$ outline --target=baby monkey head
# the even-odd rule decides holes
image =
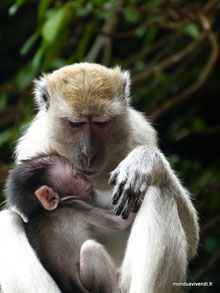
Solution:
[[[43,116],[46,125],[41,126],[47,128],[48,138],[52,140],[52,144],[55,145],[56,150],[71,159],[77,171],[89,175],[102,172],[109,167],[110,161],[114,161],[114,156],[120,152],[121,139],[126,139],[127,129],[127,114],[129,106],[129,94],[130,80],[129,73],[121,71],[119,67],[112,69],[96,64],[84,63],[80,63],[64,67],[50,74],[44,75],[38,80],[35,81],[35,98],[40,111],[39,115]]]
[[[91,198],[93,191],[91,183],[82,175],[77,173],[69,160],[57,154],[44,154],[24,160],[17,164],[11,169],[5,188],[5,193],[10,206],[14,206],[25,216],[29,218],[31,217],[41,209],[40,202],[47,209],[52,209],[56,208],[60,200],[64,199],[66,197],[70,197],[74,196],[86,200]],[[46,203],[47,207],[43,204]]]

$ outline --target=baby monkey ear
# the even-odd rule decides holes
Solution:
[[[37,105],[39,109],[48,110],[50,105],[50,97],[48,91],[48,89],[45,77],[43,76],[39,78],[41,79],[35,79],[34,82],[34,90],[35,100]]]
[[[38,198],[44,208],[44,209],[48,210],[52,210],[56,209],[59,203],[59,197],[57,193],[51,188],[49,186],[43,185],[45,186],[42,186],[38,189],[35,192],[36,197]]]

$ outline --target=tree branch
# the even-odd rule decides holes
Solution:
[[[192,42],[188,45],[182,50],[164,60],[160,63],[155,66],[144,71],[140,73],[135,75],[132,79],[134,84],[140,83],[148,78],[153,74],[157,74],[169,67],[181,61],[184,57],[190,53],[204,40],[205,36],[206,35],[202,35],[200,38]]]
[[[211,72],[217,60],[219,53],[219,46],[217,38],[213,31],[208,34],[208,37],[212,47],[212,50],[208,60],[200,76],[197,81],[184,91],[167,101],[159,108],[151,113],[150,114],[150,115],[153,119],[154,120],[178,104],[188,99],[192,94],[200,89],[203,85],[207,79]]]
[[[99,53],[102,49],[104,47],[105,43],[108,38],[107,36],[99,35],[98,35],[92,47],[89,52],[85,58],[85,61],[90,62],[95,62]],[[111,33],[115,26],[117,22],[117,19],[115,13],[113,12],[112,16],[106,19],[106,20],[103,26],[103,30],[109,33]]]

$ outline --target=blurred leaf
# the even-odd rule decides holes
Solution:
[[[175,165],[180,162],[181,159],[180,159],[179,155],[175,154],[171,154],[170,156],[169,154],[169,161],[171,165]]]
[[[135,33],[136,36],[140,38],[144,36],[146,33],[146,28],[145,27],[141,27],[137,29]]]
[[[38,18],[41,19],[43,18],[47,10],[47,9],[51,3],[51,0],[40,0],[38,5]]]
[[[54,42],[58,34],[62,28],[66,25],[66,21],[69,15],[69,10],[68,6],[63,6],[62,8],[50,10],[50,12],[47,19],[42,28],[42,34],[43,38],[49,42]]]
[[[10,7],[8,11],[9,15],[14,15],[17,11],[26,1],[27,0],[16,0],[15,3],[16,4],[14,4]]]
[[[33,68],[37,68],[36,69],[40,67],[40,63],[43,56],[43,54],[47,46],[46,45],[46,43],[44,43],[45,45],[42,44],[38,50],[37,51],[32,60],[32,61]],[[48,46],[48,43],[47,44]]]
[[[29,51],[33,45],[39,37],[40,33],[41,32],[37,31],[29,37],[22,47],[20,51],[20,54],[23,56],[25,56]]]
[[[183,31],[190,36],[196,39],[198,39],[201,35],[201,33],[200,33],[198,25],[194,23],[190,23],[185,26]]]
[[[128,23],[132,23],[133,24],[138,22],[141,18],[141,16],[137,9],[136,9],[133,7],[126,7],[124,13],[125,19]]]
[[[81,16],[82,17],[87,15],[93,11],[93,4],[91,2],[87,2],[85,6],[83,8],[83,6],[77,9],[76,14],[77,16]]]
[[[192,127],[195,131],[200,132],[205,130],[206,128],[206,124],[204,120],[204,119],[201,118],[201,117],[197,117],[193,119],[192,123]]]
[[[150,12],[156,12],[160,11],[161,7],[161,6],[164,2],[164,0],[148,0],[147,2],[146,0],[145,7],[150,10],[152,11]]]
[[[144,69],[145,67],[145,63],[142,61],[138,61],[134,63],[134,67],[135,71],[140,71]]]
[[[45,52],[43,52],[44,58],[43,57],[42,69],[47,71],[48,70],[51,68],[51,65],[54,59],[59,56],[60,52],[62,49],[62,48],[67,41],[68,39],[68,35],[69,31],[67,30],[65,30],[65,31],[59,34],[56,39],[56,46],[50,43],[48,43],[48,47],[47,45]]]
[[[2,93],[0,96],[0,110],[4,110],[5,109],[7,104],[8,96],[6,93]]]
[[[15,4],[18,8],[22,6],[26,1],[27,0],[16,0],[15,3]]]
[[[35,76],[36,76],[37,71],[36,70],[31,63],[29,63],[20,70],[17,74],[15,78],[15,83],[18,88],[23,89],[27,87]]]
[[[101,0],[92,0],[92,3],[97,6],[100,7],[102,6],[105,1]]]
[[[109,9],[103,9],[99,11],[98,11],[96,15],[97,19],[106,19],[112,15],[112,11]]]
[[[17,130],[13,127],[14,128],[9,128],[0,133],[0,145],[1,147],[4,143],[8,142],[10,143],[14,141],[15,141],[15,140],[17,137]]]
[[[17,11],[17,9],[18,9],[16,5],[15,4],[11,6],[8,11],[9,15],[13,16]]]
[[[85,56],[85,54],[87,47],[89,41],[93,34],[92,33],[94,28],[96,24],[96,21],[94,20],[86,24],[84,31],[83,37],[81,39],[78,45],[77,51],[77,55],[78,61],[82,61]]]
[[[219,241],[215,238],[210,236],[211,237],[209,237],[204,240],[204,244],[203,244],[205,249],[206,249],[207,252],[211,253],[217,249],[219,245]]]
[[[153,42],[159,30],[159,27],[157,26],[151,26],[147,31],[145,40],[145,44],[147,45],[151,45]]]
[[[57,69],[62,67],[66,65],[67,65],[66,60],[62,58],[56,58],[52,60],[51,64],[50,64],[52,69]]]

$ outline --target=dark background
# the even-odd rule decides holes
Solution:
[[[0,50],[1,56],[0,85],[0,180],[1,188],[0,199],[4,208],[3,186],[9,168],[12,163],[12,155],[15,142],[25,129],[35,113],[32,96],[32,80],[43,71],[47,72],[68,64],[85,60],[111,66],[118,64],[124,69],[129,69],[133,80],[132,91],[133,106],[146,113],[159,133],[160,146],[186,187],[190,190],[200,218],[201,230],[201,240],[197,258],[191,262],[189,269],[189,281],[202,282],[214,282],[212,287],[190,288],[196,292],[220,292],[219,272],[220,258],[220,191],[219,153],[220,147],[219,135],[220,131],[219,114],[220,75],[219,58],[220,23],[220,1],[211,0],[207,1],[155,0],[146,1],[130,0],[113,0],[67,1],[49,0],[31,1],[19,0],[15,1],[0,0]]]

